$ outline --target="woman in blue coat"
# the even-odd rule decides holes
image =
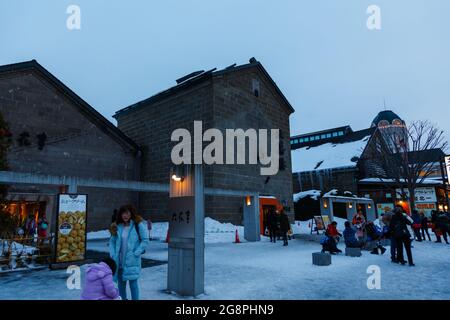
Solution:
[[[114,280],[118,282],[119,292],[123,300],[127,300],[126,286],[128,280],[131,293],[132,300],[139,300],[139,295],[138,278],[140,277],[141,265],[141,256],[144,252],[149,242],[149,234],[141,216],[137,215],[134,207],[130,205],[120,207],[117,216],[117,221],[111,225],[111,236],[109,245],[111,258],[116,262],[118,269],[114,276]]]

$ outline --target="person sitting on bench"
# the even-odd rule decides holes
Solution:
[[[322,248],[322,253],[326,252],[327,251],[331,253],[329,254],[342,253],[342,250],[338,249],[337,246],[335,239],[326,233],[325,232],[325,237],[321,240]]]
[[[356,236],[356,232],[351,226],[350,222],[346,220],[345,225],[345,229],[343,232],[344,239],[346,247],[351,248],[361,248],[364,246],[364,242],[359,240]]]

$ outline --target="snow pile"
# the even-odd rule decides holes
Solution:
[[[370,136],[367,136],[360,140],[351,142],[334,144],[332,143],[328,143],[313,147],[305,147],[298,149],[292,151],[292,172],[305,172],[338,168],[355,167],[356,165],[355,159],[358,159],[361,155],[366,146]]]
[[[336,196],[338,194],[338,190],[337,189],[333,189],[328,192],[323,195],[325,196]]]
[[[106,239],[110,238],[110,234],[109,230],[101,230],[99,231],[95,231],[87,233],[87,239],[90,240]]]
[[[237,229],[239,236],[241,242],[245,242],[244,237],[244,226],[237,226],[230,223],[222,223],[209,217],[205,217],[205,243],[232,243],[235,239],[235,233]],[[152,224],[152,229],[150,232],[150,239],[155,240],[165,241],[167,236],[168,226],[169,226],[168,222],[156,222]],[[89,232],[87,236],[88,240],[109,239],[110,235],[109,230],[100,230],[102,231]]]
[[[155,222],[157,223],[152,223],[152,228],[150,232],[150,237],[151,239],[165,241],[167,236],[168,226],[169,228],[169,223],[167,222]]]
[[[308,197],[308,196],[314,200],[318,200],[318,196],[319,198],[321,194],[321,191],[312,189],[313,190],[309,190],[297,193],[293,195],[293,201],[296,202],[297,202],[302,199]]]
[[[13,242],[12,243],[9,241],[0,239],[1,256],[2,255],[4,255],[8,254],[9,250],[11,250],[11,255],[21,255],[25,254],[30,255],[36,254],[38,251],[38,249],[34,247],[20,244],[21,243]]]

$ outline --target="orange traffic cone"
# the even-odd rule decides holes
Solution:
[[[168,243],[169,243],[170,239],[169,229],[168,228],[165,242]]]
[[[235,242],[233,243],[240,243],[240,241],[238,231],[236,228],[235,237]]]

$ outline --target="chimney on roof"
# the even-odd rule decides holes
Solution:
[[[258,62],[256,58],[255,57],[251,57],[253,58],[250,58],[249,62],[252,64],[257,63]]]

